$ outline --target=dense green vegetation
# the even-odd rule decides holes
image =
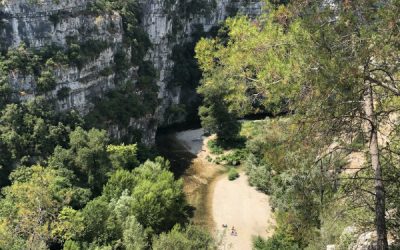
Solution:
[[[57,114],[48,102],[39,98],[31,102],[6,105],[1,117],[1,129],[2,195],[0,199],[0,248],[6,249],[149,249],[154,243],[154,250],[178,244],[183,249],[198,249],[197,245],[209,249],[213,249],[214,243],[210,236],[201,229],[191,226],[186,227],[189,217],[189,208],[186,203],[181,180],[176,180],[169,170],[169,162],[161,158],[141,163],[137,156],[141,153],[136,145],[112,145],[105,131],[96,129],[85,130],[79,126],[84,122],[76,113]]]
[[[93,99],[94,108],[84,117],[73,111],[58,113],[55,101],[47,94],[57,86],[56,70],[68,67],[76,67],[79,71],[112,45],[104,41],[69,36],[65,48],[54,44],[38,49],[31,48],[23,43],[18,47],[2,51],[0,58],[0,206],[0,249],[122,249],[215,249],[215,242],[207,232],[189,223],[192,209],[186,202],[181,179],[176,179],[170,170],[169,162],[161,158],[155,158],[148,148],[142,145],[140,131],[130,128],[131,119],[153,114],[158,104],[157,93],[158,89],[155,83],[156,72],[150,62],[145,61],[144,56],[151,45],[147,36],[140,27],[140,13],[137,1],[99,0],[89,5],[84,15],[98,16],[116,11],[122,16],[123,44],[118,45],[113,64],[101,71],[99,75],[105,77],[115,73],[115,88],[105,93],[103,97]],[[9,74],[32,79],[33,93],[25,93],[9,83]],[[126,129],[127,135],[122,138],[110,138],[106,131],[110,125],[118,125],[120,129]],[[48,17],[56,26],[67,14],[60,11]],[[57,92],[57,99],[62,100],[69,96],[70,88],[64,87]],[[34,93],[34,100],[19,102],[17,97]],[[130,77],[133,67],[137,68],[137,81]]]
[[[251,183],[270,196],[277,217],[277,228],[274,236],[269,240],[256,239],[254,247],[258,249],[323,249],[329,244],[335,244],[345,250],[362,232],[375,231],[377,235],[377,249],[388,249],[388,236],[398,244],[400,238],[399,231],[398,195],[399,190],[398,139],[397,113],[399,108],[399,63],[398,59],[400,32],[398,20],[400,5],[397,0],[387,1],[343,1],[328,5],[323,1],[296,1],[283,5],[267,5],[269,13],[252,20],[245,17],[236,17],[228,20],[225,25],[226,37],[200,40],[196,48],[196,55],[203,73],[203,78],[198,91],[205,99],[200,111],[203,127],[217,134],[221,142],[238,137],[239,130],[235,123],[236,118],[249,113],[256,113],[261,106],[273,114],[288,113],[287,117],[242,128],[247,138],[246,147],[247,157],[246,164]],[[355,155],[365,160],[358,164],[348,161]],[[345,233],[350,228],[354,230],[350,233]],[[381,138],[387,138],[383,144]]]

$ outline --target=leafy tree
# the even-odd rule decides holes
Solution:
[[[68,135],[73,128],[82,122],[75,112],[69,112],[62,114],[56,112],[53,103],[47,101],[39,97],[34,100],[22,103],[8,104],[4,109],[0,111],[0,148],[1,150],[0,163],[3,167],[1,185],[6,185],[8,175],[17,165],[31,165],[37,163],[44,163],[47,157],[52,154],[54,149],[57,145],[66,146]]]
[[[134,216],[129,216],[125,221],[123,225],[123,244],[125,245],[126,249],[139,250],[146,248],[148,245],[145,232],[143,226],[140,224],[138,222]]]
[[[127,145],[121,144],[123,145],[108,145],[107,148],[107,152],[109,155],[110,160],[112,164],[115,169],[132,169],[139,165],[139,163],[137,159],[137,145],[133,144],[131,145]]]
[[[37,85],[36,90],[40,93],[44,93],[52,90],[55,88],[57,83],[53,74],[54,73],[48,70],[46,71],[42,71],[40,76],[37,81]]]
[[[313,153],[316,161],[305,161],[304,169],[316,169],[320,163],[322,172],[331,171],[335,173],[345,169],[344,164],[331,164],[328,156],[358,152],[360,148],[354,146],[356,138],[362,137],[368,144],[368,164],[360,170],[362,177],[372,180],[364,183],[363,198],[373,194],[376,231],[378,235],[378,249],[387,249],[386,202],[382,160],[384,149],[378,140],[385,130],[394,130],[386,125],[398,106],[398,48],[399,30],[395,16],[399,13],[398,1],[382,1],[376,0],[356,2],[351,1],[337,2],[329,6],[323,1],[299,1],[285,7],[281,6],[255,21],[242,17],[227,21],[229,40],[225,45],[217,39],[200,41],[196,51],[205,78],[201,88],[215,90],[219,88],[228,89],[223,98],[230,112],[237,112],[253,106],[254,101],[261,100],[264,106],[283,107],[296,112],[296,118],[304,135],[308,135],[305,141],[314,149]],[[358,178],[353,178],[353,191],[357,193],[362,189],[357,183]]]
[[[126,170],[117,170],[116,172],[111,175],[107,183],[104,187],[103,191],[103,195],[106,199],[110,201],[112,199],[117,199],[121,196],[124,191],[131,193],[137,182],[137,180],[134,175],[130,172]]]
[[[182,180],[175,181],[173,173],[169,171],[169,162],[167,162],[161,158],[157,158],[155,162],[147,161],[140,167],[133,170],[133,173],[136,179],[136,185],[132,191],[132,195],[133,200],[132,209],[135,216],[141,225],[157,233],[170,229],[177,223],[181,223],[185,222],[187,216],[186,211],[187,207],[183,190],[183,185]]]
[[[154,250],[159,250],[163,249],[168,250],[192,250],[203,249],[201,250],[210,249],[217,249],[215,243],[213,239],[205,230],[198,227],[192,225],[188,225],[185,229],[179,226],[175,226],[171,231],[167,233],[163,233],[153,239],[153,246],[152,246]]]
[[[273,250],[278,249],[293,250],[297,250],[301,249],[298,245],[289,238],[286,236],[280,233],[275,233],[272,237],[266,240],[265,240],[260,237],[253,239],[254,249],[257,250]]]
[[[74,177],[71,172],[46,168],[39,166],[34,166],[30,168],[19,168],[11,174],[12,185],[3,189],[4,198],[0,200],[1,206],[0,214],[1,226],[1,234],[0,239],[1,248],[8,248],[23,246],[29,249],[45,249],[48,243],[57,241],[63,239],[68,239],[80,233],[82,226],[76,227],[71,227],[71,221],[78,222],[73,225],[81,224],[78,211],[65,207],[72,203],[76,192],[80,192],[79,189],[73,186],[71,181]],[[10,243],[6,240],[15,237]]]
[[[11,87],[8,81],[8,68],[6,63],[5,62],[3,57],[1,55],[0,57],[0,110],[4,108],[5,105],[11,102],[12,92],[13,92]]]
[[[58,216],[58,220],[53,231],[53,235],[60,239],[64,241],[74,238],[80,235],[84,230],[84,225],[82,213],[67,206],[64,206],[60,212]]]
[[[239,132],[240,128],[240,124],[237,120],[237,116],[229,112],[226,104],[223,100],[223,96],[213,93],[204,95],[204,106],[201,106],[199,110],[199,114],[201,118],[201,123],[203,128],[210,132],[217,134],[217,140],[218,144],[222,145],[226,145],[231,143],[235,141],[238,137]]]
[[[29,49],[27,47],[24,43],[21,43],[18,47],[14,49],[8,50],[7,55],[6,63],[8,67],[9,70],[23,74],[23,75],[34,74],[38,72],[38,66],[40,61],[40,57],[39,56],[35,54]]]
[[[108,142],[108,138],[105,131],[94,129],[87,131],[84,130],[80,127],[78,127],[69,134],[69,148],[63,148],[59,146],[55,148],[54,153],[49,160],[49,165],[55,167],[60,167],[72,170],[79,178],[81,184],[90,187],[94,194],[101,194],[102,186],[106,183],[108,172],[113,171],[107,155],[106,149]]]
[[[118,170],[112,174],[104,188],[102,196],[96,198],[88,203],[82,211],[85,226],[82,234],[73,239],[76,244],[81,245],[104,247],[124,247],[124,249],[143,249],[149,246],[151,237],[156,233],[160,233],[169,230],[177,223],[182,223],[186,222],[186,211],[187,207],[182,187],[182,180],[175,181],[173,173],[168,171],[169,163],[161,158],[157,158],[155,162],[148,161],[130,172],[126,170]]]
[[[110,216],[111,212],[108,205],[108,202],[104,199],[100,197],[92,200],[86,205],[82,212],[84,218],[85,228],[81,237],[77,239],[86,242],[93,242],[97,244],[102,244],[107,242],[112,234],[108,235],[107,219]]]
[[[396,58],[398,53],[397,45],[400,34],[399,29],[392,25],[399,10],[399,5],[397,1],[362,1],[361,5],[347,2],[336,5],[334,9],[326,7],[316,13],[317,21],[306,18],[304,26],[308,31],[320,43],[312,43],[302,39],[298,42],[301,51],[313,51],[306,59],[308,63],[317,69],[305,71],[304,80],[308,81],[307,85],[317,91],[309,92],[309,96],[315,105],[303,105],[312,117],[324,120],[323,126],[331,131],[335,131],[338,138],[344,133],[351,134],[363,134],[368,141],[368,150],[369,166],[366,170],[371,169],[372,189],[375,206],[375,225],[378,237],[377,244],[377,249],[387,249],[386,202],[382,168],[382,148],[378,141],[383,132],[385,121],[390,120],[390,115],[397,105],[397,97],[400,93],[397,84],[399,62]],[[320,25],[334,18],[336,20],[320,29]],[[343,139],[342,144],[346,146],[351,143]]]

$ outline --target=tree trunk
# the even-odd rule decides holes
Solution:
[[[366,116],[368,120],[368,132],[370,136],[369,152],[371,159],[371,164],[375,174],[374,178],[375,188],[375,222],[376,230],[378,238],[377,247],[378,250],[387,250],[388,246],[386,225],[385,214],[385,195],[384,184],[382,180],[382,170],[380,164],[378,142],[378,122],[376,118],[374,111],[374,104],[372,86],[370,82],[366,82],[366,92],[364,98],[364,109]]]

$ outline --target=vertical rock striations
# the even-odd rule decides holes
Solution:
[[[74,109],[85,115],[91,112],[109,90],[119,89],[129,83],[131,87],[127,87],[119,92],[131,92],[130,98],[138,98],[137,105],[148,105],[146,100],[152,97],[143,88],[157,90],[158,100],[155,109],[142,109],[131,114],[131,108],[127,107],[130,117],[124,126],[120,124],[111,116],[105,116],[105,126],[114,137],[121,138],[133,130],[142,131],[142,141],[148,144],[154,143],[155,132],[158,126],[176,123],[185,120],[184,110],[176,107],[196,98],[194,87],[196,83],[174,84],[174,51],[180,51],[178,46],[195,40],[192,35],[201,29],[203,33],[209,31],[229,16],[238,11],[250,15],[259,15],[262,5],[260,1],[230,0],[139,0],[141,17],[133,31],[125,26],[126,18],[117,10],[99,10],[98,0],[3,0],[0,4],[0,48],[6,57],[16,56],[24,59],[21,64],[9,67],[8,78],[14,99],[25,100],[31,99],[38,95],[44,95],[48,98],[56,100],[59,111]],[[135,44],[143,42],[130,33],[139,33],[143,30],[152,44],[144,59],[137,53],[148,47]],[[150,61],[155,70],[155,80],[146,76],[153,74],[146,60]],[[158,90],[151,87],[150,81],[156,81]],[[171,116],[173,109],[176,114]]]
[[[96,15],[88,11],[88,0],[76,0],[60,1],[56,4],[54,0],[45,0],[34,3],[30,0],[7,0],[1,9],[2,27],[0,31],[1,49],[15,48],[23,44],[30,49],[38,51],[50,46],[57,46],[62,50],[67,48],[72,39],[77,44],[86,44],[89,50],[93,45],[93,41],[100,41],[103,46],[96,50],[97,54],[93,55],[85,62],[79,66],[71,64],[55,67],[53,72],[57,83],[54,89],[45,93],[49,97],[57,97],[57,93],[62,89],[69,89],[64,98],[58,98],[59,110],[76,109],[83,113],[87,113],[91,106],[89,101],[91,96],[98,96],[114,86],[115,73],[110,71],[104,72],[109,68],[113,68],[115,55],[118,49],[122,47],[122,32],[121,17],[117,12],[101,15]],[[19,97],[24,100],[31,98],[38,94],[36,76],[18,71],[10,73],[10,81],[14,90],[25,94]],[[136,69],[130,68],[129,71],[132,76]]]
[[[142,25],[148,34],[153,45],[148,54],[148,58],[153,62],[158,74],[157,84],[159,87],[159,96],[161,103],[157,111],[157,115],[160,125],[169,125],[177,122],[181,122],[185,119],[184,115],[169,118],[169,111],[171,107],[182,104],[189,104],[187,102],[196,97],[195,90],[192,83],[187,83],[192,91],[187,92],[183,92],[184,86],[174,84],[173,74],[174,62],[172,58],[175,46],[191,42],[195,39],[192,35],[200,29],[204,32],[208,32],[219,25],[228,17],[238,13],[251,16],[260,15],[262,8],[262,1],[234,0],[179,0],[175,1],[161,0],[142,0],[143,16]]]

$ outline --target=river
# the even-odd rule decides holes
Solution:
[[[215,166],[207,161],[205,159],[206,150],[203,144],[204,137],[202,128],[199,129],[192,129],[181,131],[170,131],[167,133],[162,133],[158,135],[156,141],[157,149],[160,154],[171,162],[171,170],[177,178],[182,178],[184,182],[184,191],[186,195],[188,203],[194,208],[193,213],[192,221],[196,224],[203,226],[212,231],[214,227],[214,223],[211,213],[211,192],[214,180],[225,171],[221,166]]]

